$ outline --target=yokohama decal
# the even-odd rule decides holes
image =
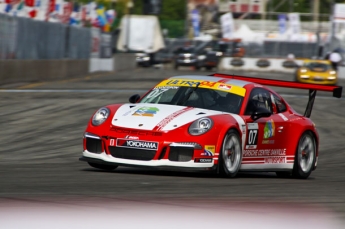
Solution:
[[[156,142],[140,141],[136,140],[122,139],[117,139],[117,145],[118,147],[133,148],[142,149],[153,150],[157,150],[158,148],[158,143]]]
[[[179,110],[173,113],[165,118],[160,122],[153,128],[154,131],[158,131],[162,130],[165,126],[175,118],[180,115],[190,110],[195,109],[192,107],[188,107],[186,108],[185,108],[181,110]]]

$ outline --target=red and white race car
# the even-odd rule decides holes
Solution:
[[[80,159],[87,162],[90,166],[101,169],[110,170],[123,166],[163,167],[215,170],[219,173],[229,177],[234,177],[240,171],[251,171],[274,172],[281,177],[292,176],[298,178],[307,178],[317,166],[319,139],[314,123],[309,119],[317,90],[333,92],[333,97],[341,97],[343,87],[335,86],[315,85],[286,81],[220,74],[216,74],[209,76],[176,76],[163,80],[141,97],[137,94],[130,97],[130,103],[120,104],[113,104],[100,108],[91,118],[84,134],[83,146],[84,150]],[[299,114],[278,94],[264,85],[309,89],[309,101],[304,115]]]

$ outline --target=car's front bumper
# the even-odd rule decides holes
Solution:
[[[202,168],[207,169],[215,167],[218,161],[219,154],[214,152],[215,148],[215,144],[210,143],[216,140],[210,140],[209,145],[203,145],[195,141],[185,142],[167,141],[169,136],[162,137],[158,139],[153,138],[148,140],[136,139],[127,139],[122,136],[114,137],[99,136],[91,133],[85,133],[84,138],[84,150],[82,153],[84,160],[92,159],[109,164],[109,163],[118,165],[133,166],[167,167],[194,168]],[[146,144],[145,147],[136,147],[127,144]],[[146,146],[149,146],[154,143],[155,145],[154,149]]]
[[[337,78],[331,79],[330,79],[326,76],[311,76],[308,78],[303,78],[303,76],[299,75],[298,77],[298,81],[304,83],[316,84],[327,85],[335,85],[337,82]]]
[[[176,62],[176,64],[183,66],[193,66],[197,64],[199,62],[195,59],[178,59]]]

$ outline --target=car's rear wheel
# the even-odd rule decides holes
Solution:
[[[294,165],[292,175],[296,178],[304,179],[308,178],[312,171],[314,167],[316,159],[316,142],[314,137],[311,132],[308,131],[303,134],[300,139],[296,150]]]
[[[224,138],[221,151],[219,157],[219,170],[220,174],[229,177],[235,177],[237,174],[240,168],[242,161],[242,154],[241,141],[238,133],[234,129],[230,129]]]
[[[113,165],[109,165],[99,164],[88,162],[88,164],[92,167],[99,169],[110,171],[114,170],[119,166]]]

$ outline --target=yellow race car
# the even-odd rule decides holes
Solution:
[[[335,85],[337,82],[337,73],[333,68],[331,62],[327,60],[305,60],[302,66],[298,68],[295,75],[297,83],[298,82],[307,83],[318,84]]]

